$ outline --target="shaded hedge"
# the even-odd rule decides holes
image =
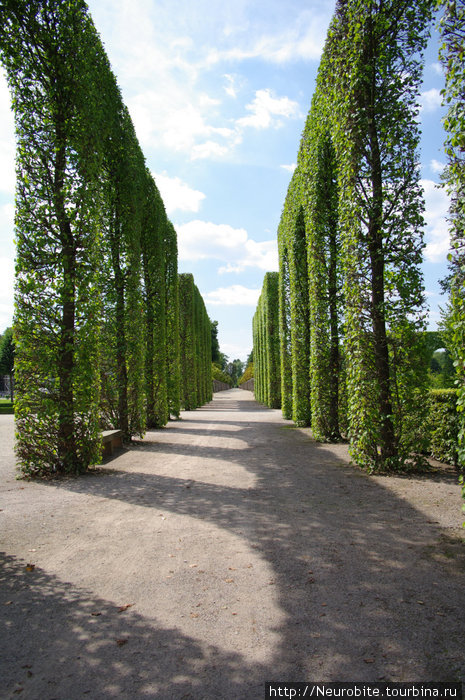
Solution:
[[[428,400],[429,406],[428,423],[429,449],[430,455],[440,461],[458,466],[458,438],[460,427],[460,416],[457,410],[457,389],[448,389],[446,390],[434,390],[430,391]]]
[[[211,322],[206,311],[205,305],[198,289],[194,282],[193,274],[188,273],[179,274],[180,333],[181,381],[181,406],[186,410],[192,410],[211,400],[212,396],[211,328]]]
[[[267,272],[265,276],[262,290],[253,320],[254,373],[255,382],[254,387],[255,396],[258,401],[272,408],[281,408],[280,350],[279,335],[278,272]]]
[[[57,473],[79,473],[101,460],[101,429],[121,427],[127,440],[134,435],[143,435],[147,427],[160,427],[180,411],[179,306],[176,232],[167,217],[161,196],[146,164],[129,114],[84,0],[4,0],[0,5],[0,58],[6,70],[15,116],[17,145],[15,335],[17,453],[22,471],[29,476]],[[195,291],[193,347],[188,349],[195,357],[192,405],[199,405],[211,397],[211,359],[206,312]]]

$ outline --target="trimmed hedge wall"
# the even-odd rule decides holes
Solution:
[[[460,416],[457,410],[457,389],[448,389],[446,390],[431,390],[429,396],[428,432],[429,434],[429,451],[432,457],[444,462],[457,466],[458,462],[458,436],[459,432]]]
[[[281,408],[280,350],[279,343],[279,329],[278,278],[278,272],[267,272],[265,276],[262,290],[253,320],[254,370],[255,381],[254,390],[256,400],[272,408]]]

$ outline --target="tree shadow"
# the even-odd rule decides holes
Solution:
[[[251,422],[222,420],[223,402],[216,400],[204,410],[206,424],[218,423],[214,435],[241,439],[243,449],[219,445],[179,444],[175,437],[179,429],[190,434],[189,423],[196,424],[194,436],[198,437],[199,411],[185,414],[182,422],[165,429],[163,442],[155,442],[153,433],[131,447],[112,471],[49,484],[50,488],[64,489],[209,521],[216,526],[242,538],[272,567],[274,591],[283,615],[278,630],[279,642],[268,663],[249,667],[243,658],[215,650],[218,689],[214,691],[210,676],[199,676],[196,669],[210,665],[209,654],[202,645],[173,630],[156,631],[165,639],[164,655],[168,666],[179,653],[199,664],[186,665],[198,698],[261,698],[265,680],[411,681],[416,680],[456,681],[465,679],[463,590],[465,581],[464,543],[448,536],[418,510],[377,481],[342,462],[333,449],[318,444],[301,432],[284,430],[275,413],[256,405],[252,413],[262,412],[263,418]],[[187,456],[227,464],[232,476],[235,468],[245,469],[253,475],[254,487],[240,488],[191,478],[181,478],[174,473]],[[139,657],[125,667],[130,676],[139,664],[159,690],[152,697],[183,697],[184,685],[170,695],[162,666],[151,668],[142,642]],[[106,648],[95,646],[96,667],[106,665]],[[139,619],[141,640],[148,639],[152,628]],[[153,462],[143,461],[145,474],[137,466],[144,453],[153,454]],[[176,455],[169,474],[163,461],[167,454]],[[222,430],[226,424],[238,429],[232,432]]]
[[[0,553],[0,600],[4,629],[0,639],[1,681],[0,697],[5,698],[18,696],[43,700],[85,698],[146,697],[173,700],[207,697],[245,698],[252,683],[258,687],[262,685],[260,669],[247,666],[242,655],[226,652],[210,644],[204,644],[183,634],[177,629],[167,629],[149,622],[130,609],[121,611],[109,601],[96,597],[90,592],[52,576],[37,567],[28,572],[24,561]]]
[[[260,421],[246,426],[238,420],[241,441],[248,447],[240,450],[215,446],[143,443],[133,449],[154,452],[153,475],[127,471],[111,478],[70,482],[68,488],[93,492],[97,495],[151,507],[207,520],[248,540],[273,567],[280,605],[287,617],[279,632],[282,642],[269,672],[279,670],[284,678],[322,677],[337,679],[373,679],[373,670],[387,679],[411,680],[413,669],[426,679],[455,680],[463,664],[463,546],[447,537],[412,506],[364,474],[338,462],[331,450],[310,441],[305,435],[276,430],[276,424]],[[244,466],[256,477],[255,488],[241,489],[156,473],[156,453],[220,460],[232,466]]]

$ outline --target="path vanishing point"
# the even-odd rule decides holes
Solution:
[[[212,402],[136,442],[94,473],[76,479],[34,482],[15,480],[12,416],[0,416],[0,543],[2,566],[0,589],[0,697],[41,699],[122,698],[262,700],[265,681],[465,681],[465,573],[460,490],[454,477],[371,477],[349,464],[346,446],[314,444],[307,429],[296,429],[277,412],[257,404],[249,392],[237,389],[215,394]]]

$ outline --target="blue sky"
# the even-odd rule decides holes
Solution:
[[[192,272],[206,303],[210,318],[219,322],[220,349],[231,358],[245,359],[252,348],[252,319],[265,272],[278,269],[276,236],[277,228],[312,95],[322,48],[335,3],[327,0],[167,0],[89,0],[89,8],[132,117],[145,157],[164,199],[167,211],[178,232],[179,272]],[[426,293],[430,308],[430,327],[434,329],[439,318],[438,305],[445,305],[437,281],[445,275],[448,239],[446,218],[448,203],[445,193],[435,187],[444,161],[440,89],[444,83],[437,56],[437,37],[433,37],[427,52],[420,116],[423,134],[421,160],[427,219],[424,269]],[[14,126],[4,74],[0,75],[0,332],[11,323],[13,310]]]

